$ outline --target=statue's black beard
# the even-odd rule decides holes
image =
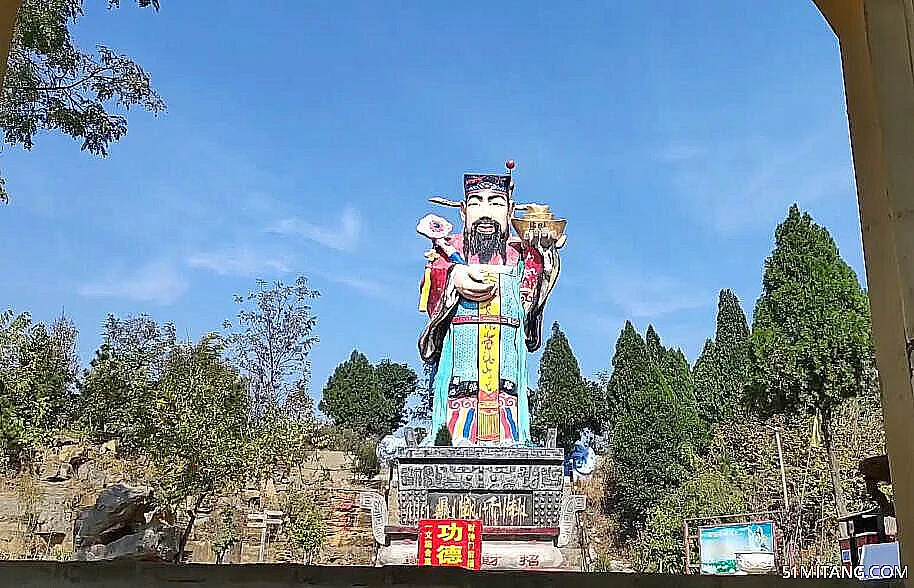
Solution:
[[[478,255],[480,263],[489,263],[495,254],[499,253],[501,257],[502,263],[505,263],[508,234],[497,222],[488,217],[482,217],[476,221],[469,227],[468,234],[465,239],[466,247],[466,255],[468,259],[473,255]],[[484,223],[492,223],[495,227],[495,231],[490,234],[481,233],[477,228]]]

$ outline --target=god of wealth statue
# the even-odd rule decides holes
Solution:
[[[432,367],[432,426],[423,444],[431,444],[441,426],[447,426],[454,445],[531,446],[528,398],[527,353],[540,349],[544,308],[560,274],[559,250],[565,245],[565,219],[555,219],[546,205],[514,203],[513,161],[506,162],[508,174],[464,174],[464,197],[461,202],[438,197],[429,200],[433,203],[459,209],[463,230],[453,235],[450,222],[432,214],[422,219],[416,230],[432,240],[422,283],[419,310],[428,314],[428,322],[418,341],[420,357]],[[526,213],[518,219],[514,215],[519,211]]]

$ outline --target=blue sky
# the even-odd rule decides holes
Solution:
[[[652,322],[666,345],[680,346],[692,362],[714,327],[718,289],[733,288],[749,314],[760,292],[762,265],[772,246],[774,229],[794,200],[830,229],[846,261],[865,279],[837,43],[811,1],[770,0],[761,14],[757,2],[461,2],[232,2],[163,0],[159,14],[129,5],[110,13],[99,0],[90,2],[76,32],[82,46],[104,43],[132,56],[148,70],[169,108],[163,116],[131,112],[128,135],[103,159],[93,158],[68,138],[43,134],[32,152],[4,149],[0,163],[13,203],[0,209],[0,304],[49,321],[64,309],[80,327],[80,353],[87,361],[97,346],[105,314],[145,314],[177,324],[179,335],[196,338],[235,315],[232,295],[254,288],[256,278],[289,282],[303,273],[323,295],[314,303],[321,341],[312,354],[315,396],[337,364],[356,347],[375,361],[386,357],[422,368],[414,345],[425,318],[415,310],[427,243],[414,232],[417,219],[436,209],[425,200],[431,195],[458,195],[463,171],[501,171],[506,158],[517,159],[517,199],[548,202],[569,224],[561,278],[546,313],[547,325],[559,320],[587,376],[609,367],[615,339],[627,318],[642,331]]]

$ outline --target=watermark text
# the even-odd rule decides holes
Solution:
[[[854,567],[844,566],[831,566],[819,565],[817,566],[796,566],[790,567],[786,566],[782,568],[782,578],[789,578],[819,579],[823,578],[858,579],[908,579],[908,566],[889,565],[859,566]]]

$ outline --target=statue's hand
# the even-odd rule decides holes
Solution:
[[[466,299],[477,302],[483,302],[491,299],[497,294],[497,283],[486,281],[482,272],[467,265],[459,264],[454,266],[451,272],[451,278],[459,294]]]

